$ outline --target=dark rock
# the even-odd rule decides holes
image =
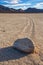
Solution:
[[[34,50],[34,44],[33,43],[30,39],[26,38],[22,38],[24,39],[19,39],[14,42],[13,48],[15,48],[21,51],[28,53],[32,53]]]

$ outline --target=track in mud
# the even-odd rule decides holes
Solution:
[[[35,25],[33,20],[30,15],[29,20],[27,16],[26,17],[26,21],[27,23],[24,28],[20,31],[19,32],[16,36],[19,38],[21,35],[25,35],[25,37],[28,33],[28,37],[30,34],[30,38],[33,38],[31,39],[35,38]],[[27,34],[26,35],[26,33],[27,33]]]
[[[31,18],[30,17],[31,23],[30,27],[31,25],[31,36],[30,34],[31,38],[33,38],[34,40],[35,36],[35,24],[33,19]]]

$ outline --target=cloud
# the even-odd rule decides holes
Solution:
[[[30,3],[19,3],[21,4],[17,3],[15,4],[7,4],[4,6],[30,6],[32,4]]]
[[[23,2],[21,0],[13,0],[9,3],[16,3]]]
[[[20,9],[18,8],[26,9],[32,4],[28,2],[23,2],[23,0],[4,0],[3,2],[5,3],[3,5],[7,7],[18,9],[16,8]]]
[[[16,4],[23,1],[20,0],[8,0],[10,1],[6,0],[3,2],[10,4]]]
[[[4,1],[5,3],[9,3],[9,1]]]
[[[43,2],[42,2],[35,4],[33,7],[40,9],[43,9]]]
[[[8,7],[12,8],[16,8],[14,9],[19,8],[25,9],[29,7],[41,9],[43,9],[43,4],[42,0],[37,0],[39,1],[33,0],[1,0],[1,3],[0,4],[1,4]]]
[[[10,4],[4,5],[4,6],[17,9],[21,8],[22,9],[26,9],[32,4],[30,3],[23,3],[19,4]]]

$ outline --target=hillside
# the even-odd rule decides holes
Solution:
[[[43,13],[43,9],[39,9],[33,8],[29,8],[25,10],[19,9],[18,10],[11,8],[0,5],[0,13]]]

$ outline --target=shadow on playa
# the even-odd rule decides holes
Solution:
[[[10,47],[0,48],[0,62],[11,60],[15,60],[26,56],[29,54],[27,53],[25,53],[16,49],[13,48],[13,46]],[[32,42],[30,43],[33,45],[33,49],[34,51],[34,46]],[[26,38],[23,39],[26,40]],[[29,40],[29,39],[28,38],[28,40]],[[15,45],[15,42],[14,43]]]

